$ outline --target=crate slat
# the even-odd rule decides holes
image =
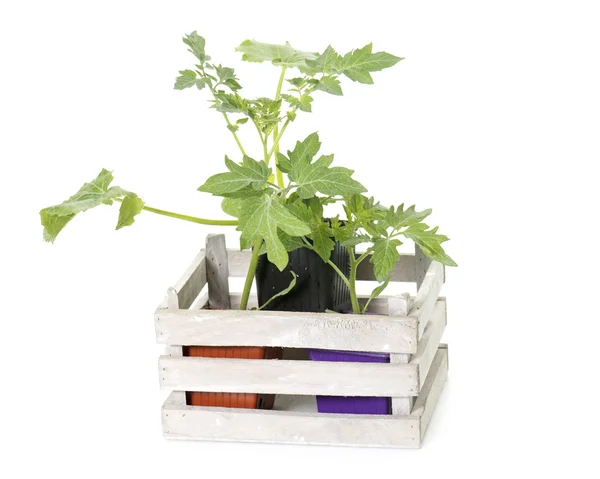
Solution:
[[[179,397],[169,396],[163,405],[162,412],[163,433],[167,438],[187,440],[204,440],[346,446],[389,447],[402,447],[415,448],[420,447],[422,438],[427,427],[447,374],[447,349],[441,346],[432,366],[424,388],[417,399],[412,414],[407,416],[334,414],[321,414],[314,412],[302,412],[279,410],[268,411],[264,410],[236,409],[186,406]]]
[[[419,396],[416,400],[411,416],[416,417],[420,417],[421,423],[421,428],[420,432],[422,441],[434,412],[445,383],[447,377],[448,367],[448,348],[447,344],[440,344],[433,361],[427,378]]]
[[[165,309],[158,309],[155,316],[157,340],[159,344],[175,344],[217,346],[263,346],[307,348],[399,353],[413,354],[417,352],[417,320],[412,317],[399,318],[373,315],[352,315],[321,313],[306,313],[271,311],[207,310],[185,310],[173,311]]]
[[[428,269],[426,276],[417,292],[414,304],[410,312],[410,316],[418,319],[418,338],[422,336],[425,328],[429,320],[439,296],[444,280],[444,268],[442,264],[433,260]]]
[[[209,234],[206,238],[206,271],[208,286],[209,303],[211,307],[222,309],[230,309],[229,272],[225,236],[222,234]]]
[[[354,396],[416,396],[419,391],[419,381],[418,366],[411,364],[393,364],[276,360],[223,359],[219,358],[189,357],[181,358],[168,356],[162,356],[159,361],[160,387],[189,391],[269,393],[286,394]]]
[[[436,304],[430,320],[425,328],[423,335],[419,340],[418,349],[417,353],[412,357],[411,364],[417,364],[420,378],[420,386],[423,387],[425,381],[432,363],[436,354],[444,331],[447,323],[446,304],[445,300],[439,300]]]
[[[185,309],[189,308],[193,303],[207,283],[206,272],[206,262],[205,251],[201,250],[190,265],[185,272],[173,287],[168,289],[168,295],[158,308],[161,309],[169,307]],[[177,301],[177,305],[173,304]]]

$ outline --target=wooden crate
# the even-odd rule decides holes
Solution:
[[[167,353],[159,359],[160,384],[171,391],[162,408],[163,433],[167,438],[224,441],[419,448],[446,378],[448,366],[447,346],[439,343],[446,324],[446,301],[438,295],[445,277],[443,265],[429,260],[417,249],[414,255],[404,255],[394,271],[393,281],[417,283],[417,296],[412,298],[408,294],[377,298],[368,309],[377,315],[356,315],[267,311],[239,311],[240,294],[230,293],[228,277],[245,277],[251,253],[226,250],[224,235],[209,235],[206,245],[176,285],[168,290],[166,298],[155,312],[157,342],[166,346]],[[184,391],[265,393],[277,395],[274,410],[258,410],[186,406]],[[364,396],[392,397],[392,415],[366,415],[317,413],[315,395]],[[261,360],[182,357],[182,345],[217,346],[261,346],[285,348],[283,360]],[[313,348],[390,353],[390,364],[308,361],[303,348]],[[375,280],[370,261],[364,261],[358,273],[358,280]],[[208,304],[225,310],[201,309]],[[250,301],[250,306],[257,304],[255,295]]]

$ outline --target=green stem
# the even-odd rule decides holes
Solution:
[[[151,207],[144,205],[142,208],[143,210],[164,216],[170,217],[187,221],[199,224],[207,225],[228,226],[238,226],[238,220],[215,220],[195,217],[167,211]],[[120,198],[115,200],[119,202],[123,202]]]
[[[348,279],[340,269],[330,260],[328,260],[327,263],[329,265],[334,269],[344,282],[349,289],[350,287],[350,283]]]
[[[240,310],[246,310],[247,308],[250,291],[256,270],[261,249],[263,240],[261,236],[261,238],[257,239],[254,245],[252,254],[245,282],[240,305]]]
[[[359,262],[356,261],[353,248],[348,248],[350,255],[350,270],[349,287],[351,299],[352,309],[355,314],[361,314],[362,312],[358,300],[356,292],[356,277],[357,269]]]
[[[282,173],[277,166],[278,162],[277,158],[277,154],[279,151],[279,141],[275,142],[278,136],[279,131],[279,127],[278,123],[275,127],[273,134],[274,144],[275,163],[276,167],[277,181],[280,187],[283,188],[284,186],[284,179]],[[282,69],[277,88],[275,97],[275,101],[279,100],[281,96],[281,91],[287,67],[283,66]]]
[[[270,159],[274,152],[279,146],[279,142],[285,131],[290,122],[289,117],[284,124],[281,130],[278,135],[274,140],[274,143],[271,149],[268,154],[268,158]]]
[[[247,156],[243,147],[238,137],[236,132],[228,128],[231,132],[242,154],[242,155]],[[232,126],[232,124],[229,119],[226,113],[222,111],[223,116],[225,119],[228,126]]]

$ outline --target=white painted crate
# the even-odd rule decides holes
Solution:
[[[375,299],[369,309],[377,315],[356,315],[267,311],[238,311],[241,295],[229,293],[228,277],[245,277],[251,253],[226,250],[223,235],[208,235],[206,250],[202,250],[176,285],[168,289],[167,296],[155,313],[157,342],[168,346],[167,353],[159,359],[160,385],[172,391],[162,407],[163,432],[167,438],[227,441],[393,447],[419,447],[445,381],[448,367],[447,345],[439,344],[446,324],[446,301],[438,295],[445,277],[443,266],[424,257],[418,248],[414,255],[403,255],[395,270],[393,281],[417,282],[417,295],[413,299],[407,294]],[[277,395],[274,410],[259,410],[187,406],[184,391],[265,393]],[[392,397],[392,415],[317,414],[315,395],[366,396]],[[182,357],[182,346],[261,346],[286,348],[283,360],[256,360],[224,358]],[[329,362],[301,360],[304,348],[314,348],[391,353],[390,364]],[[364,260],[358,272],[358,280],[374,280],[372,265]],[[231,310],[201,309],[207,304]],[[249,302],[256,304],[255,295]],[[202,291],[208,284],[208,294]]]

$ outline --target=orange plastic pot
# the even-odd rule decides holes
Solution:
[[[186,392],[186,401],[187,405],[196,406],[207,406],[237,408],[259,409],[272,409],[275,395],[268,395],[252,393],[232,393],[210,392]],[[274,357],[281,357],[281,350],[277,348],[253,347],[217,347],[195,346],[185,346],[183,349],[183,355],[193,357],[230,358],[253,359],[262,359]]]

